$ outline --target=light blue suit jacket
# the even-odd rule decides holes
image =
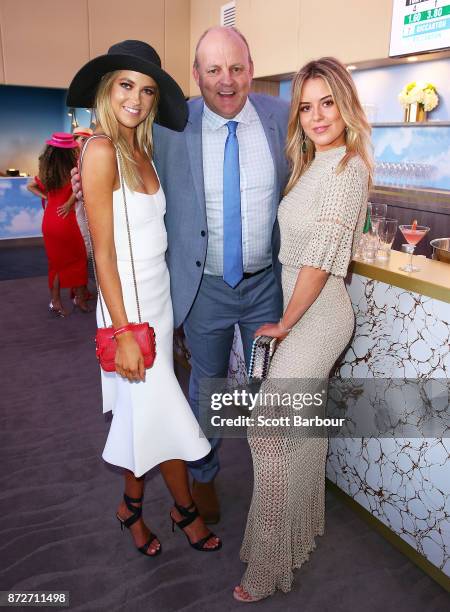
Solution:
[[[169,267],[175,327],[181,325],[188,314],[197,294],[202,276],[206,257],[208,234],[204,188],[202,149],[202,126],[203,98],[198,98],[189,102],[189,118],[184,132],[175,132],[154,124],[154,161],[166,196],[167,210],[165,219],[168,236],[167,262]],[[274,267],[279,271],[278,253],[279,249],[279,232],[276,220],[277,210],[288,175],[288,165],[284,154],[289,108],[288,103],[275,97],[253,94],[250,99],[258,114],[265,132],[274,162],[276,181],[272,205],[272,221],[274,229],[272,239]]]

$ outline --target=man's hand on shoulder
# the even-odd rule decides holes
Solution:
[[[81,183],[81,179],[78,166],[71,169],[71,180],[72,190],[77,200],[81,201],[83,199],[83,195]]]

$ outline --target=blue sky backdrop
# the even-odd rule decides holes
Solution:
[[[43,211],[40,198],[36,197],[27,190],[26,186],[29,181],[27,178],[0,178],[0,238],[18,238],[40,236]]]

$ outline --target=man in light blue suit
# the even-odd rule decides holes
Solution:
[[[167,201],[166,225],[169,245],[168,253],[175,328],[183,324],[192,360],[189,394],[192,408],[198,419],[199,382],[205,378],[226,378],[235,325],[239,324],[247,367],[254,333],[263,323],[278,321],[281,315],[282,301],[278,272],[279,231],[276,220],[277,210],[289,173],[284,153],[289,105],[276,97],[249,94],[254,69],[247,42],[237,30],[226,28],[212,28],[201,37],[197,47],[193,73],[203,97],[189,101],[189,120],[183,133],[173,132],[154,124],[155,162]],[[213,439],[212,452],[203,460],[189,465],[194,479],[193,494],[200,511],[208,522],[219,521],[219,509],[213,481],[219,469],[218,439]]]

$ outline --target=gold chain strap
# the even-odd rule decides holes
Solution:
[[[133,279],[139,324],[141,321],[141,316],[137,285],[135,271],[130,229],[124,181],[122,175],[121,164],[121,155],[120,150],[115,147],[118,163],[119,176],[124,202],[124,207],[127,230]],[[93,264],[94,276],[99,297],[100,306],[104,327],[107,327],[105,317],[103,306],[103,301],[97,274],[95,258],[91,234],[83,198],[83,206],[90,245]],[[94,135],[87,139],[83,146],[80,157],[80,178],[81,180],[82,166],[82,161],[88,142],[94,138],[105,137],[111,140],[107,135]]]

